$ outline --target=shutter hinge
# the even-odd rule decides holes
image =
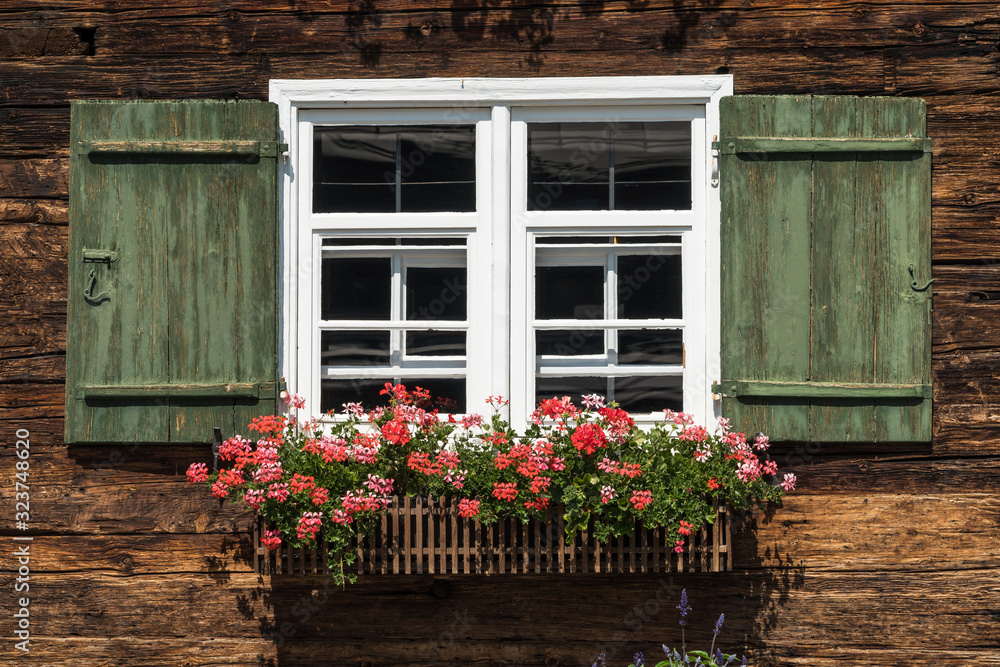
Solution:
[[[718,187],[720,182],[719,171],[719,148],[718,135],[713,135],[713,140],[711,146],[711,179],[710,183],[713,188]]]

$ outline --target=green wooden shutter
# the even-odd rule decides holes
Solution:
[[[722,376],[723,412],[744,433],[762,431],[779,440],[843,442],[930,441],[931,416],[930,321],[930,141],[925,137],[926,104],[917,99],[807,96],[735,96],[722,100],[719,149],[722,192]]]
[[[68,345],[65,435],[67,442],[207,442],[215,426],[230,434],[258,415],[277,410],[278,249],[277,180],[278,133],[276,105],[256,101],[88,102],[72,103]]]

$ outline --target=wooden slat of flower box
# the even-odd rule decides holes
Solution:
[[[422,574],[425,572],[424,559],[423,526],[424,518],[422,502],[422,498],[418,496],[413,498],[411,504],[411,516],[413,516],[414,532],[414,536],[412,546],[410,552],[416,557],[415,570],[416,574]]]
[[[382,514],[380,521],[380,552],[381,560],[378,572],[385,575],[388,571],[388,533],[388,511]]]
[[[450,524],[451,530],[448,542],[448,552],[451,557],[451,562],[450,573],[458,573],[458,542],[457,538],[458,532],[458,522],[457,511],[453,506],[453,501],[449,500],[449,508]]]
[[[355,570],[362,574],[421,573],[436,574],[583,573],[631,573],[664,572],[728,571],[732,569],[731,528],[732,518],[727,507],[716,504],[716,522],[700,529],[691,535],[684,551],[676,554],[664,528],[647,529],[637,520],[634,534],[601,543],[588,530],[577,534],[568,545],[563,542],[563,522],[557,507],[549,510],[546,520],[521,522],[509,517],[487,526],[474,519],[463,519],[457,516],[457,504],[451,499],[402,498],[396,498],[370,534],[358,539]],[[253,526],[255,546],[255,571],[263,573],[300,574],[326,572],[330,564],[328,547],[294,548],[284,544],[272,552],[260,543],[266,527],[259,519]]]

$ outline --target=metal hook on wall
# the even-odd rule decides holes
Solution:
[[[91,270],[89,276],[89,286],[83,290],[83,295],[87,303],[91,305],[98,305],[106,301],[110,301],[110,292],[106,290],[95,295],[94,292],[96,288],[97,279],[96,278],[96,270]]]
[[[88,304],[95,306],[111,299],[110,290],[105,290],[96,294],[97,284],[96,269],[92,269],[89,274],[88,284],[83,291],[84,298]],[[116,262],[118,258],[118,253],[114,251],[102,250],[84,249],[82,254],[84,263],[104,263],[110,269],[112,263]]]
[[[915,291],[922,292],[926,291],[932,283],[936,281],[936,278],[932,278],[926,282],[923,286],[920,287],[915,277],[915,272],[914,265],[910,263],[908,269],[911,279],[910,287]]]

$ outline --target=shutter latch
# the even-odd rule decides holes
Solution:
[[[913,290],[919,292],[923,292],[927,290],[934,281],[935,283],[936,277],[929,280],[921,287],[916,279],[914,265],[910,263],[908,269],[911,279],[912,279],[910,285]]]
[[[89,305],[96,306],[106,301],[110,301],[111,296],[109,291],[105,290],[99,293],[97,291],[97,282],[96,269],[92,269],[89,274],[87,281],[87,285],[82,292],[85,300]],[[104,250],[84,249],[82,253],[84,263],[105,263],[110,268],[111,264],[118,260],[118,253],[110,250]]]
[[[107,250],[102,250],[84,249],[82,254],[83,256],[83,262],[90,262],[105,263],[109,264],[118,260],[118,252]]]

